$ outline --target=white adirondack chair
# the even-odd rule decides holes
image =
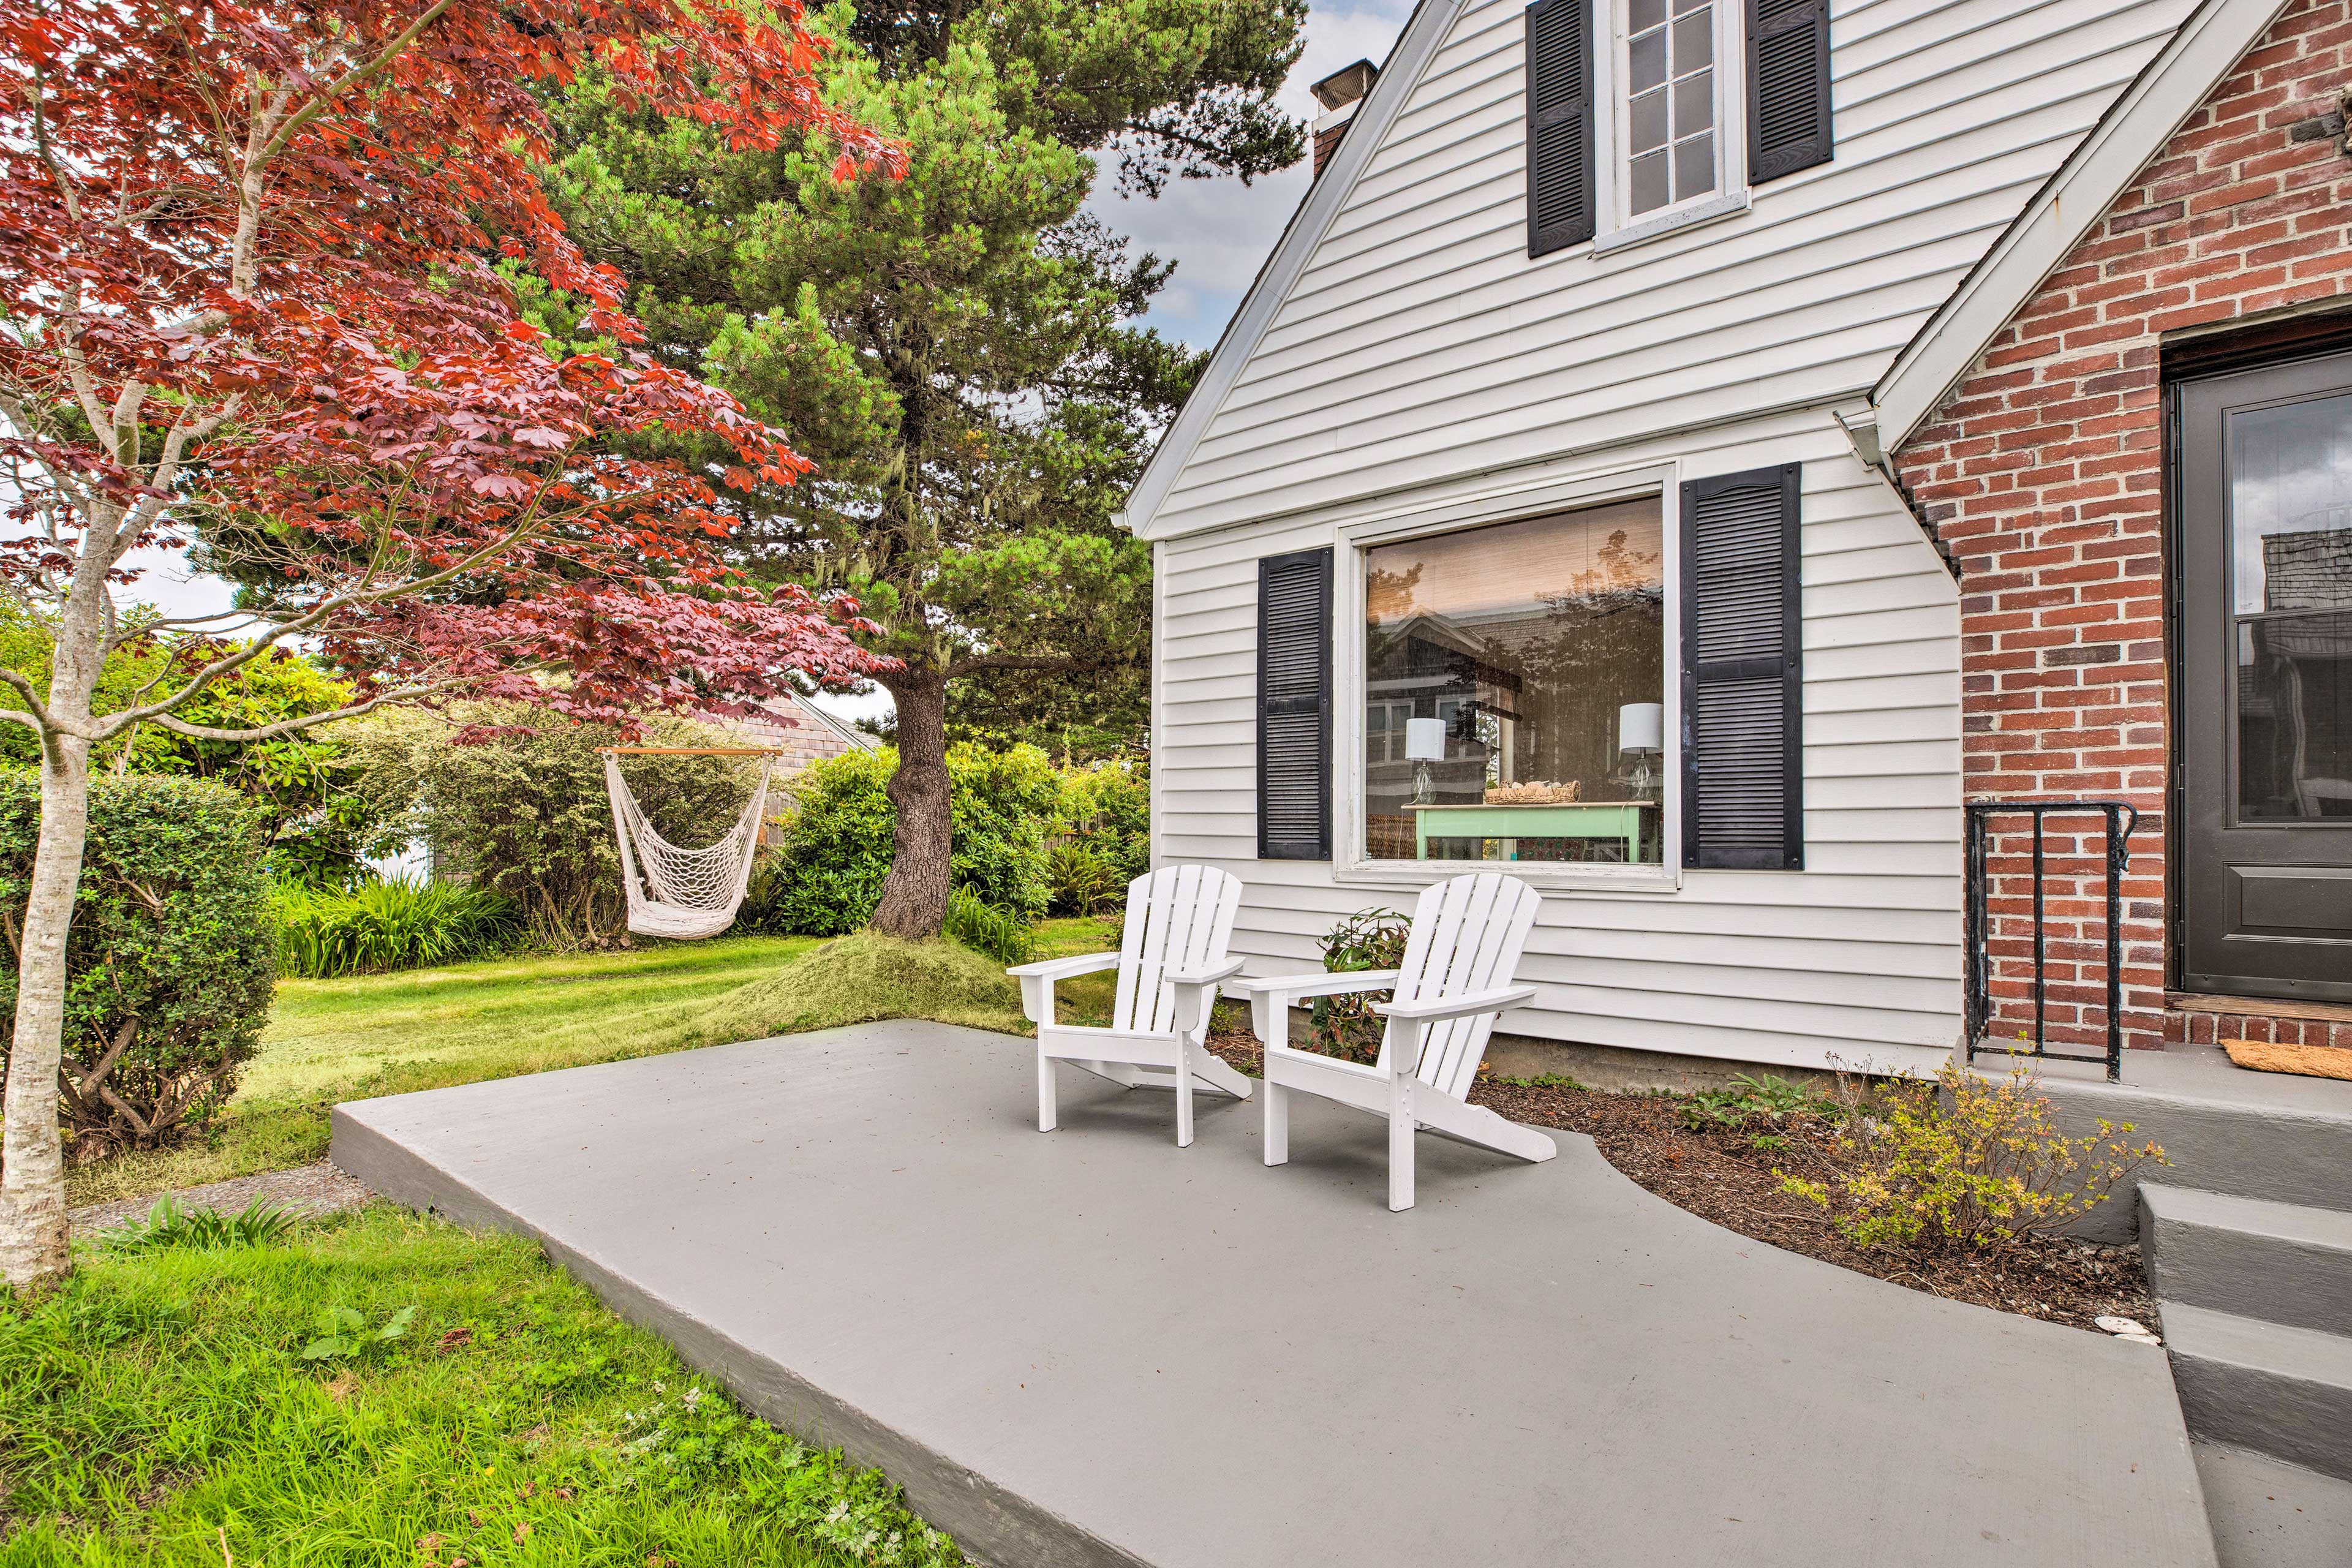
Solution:
[[[1129,1088],[1169,1087],[1176,1090],[1176,1142],[1181,1148],[1193,1142],[1193,1089],[1196,1083],[1246,1100],[1253,1092],[1253,1081],[1213,1056],[1204,1047],[1209,1019],[1220,984],[1239,973],[1243,961],[1226,957],[1241,888],[1238,879],[1213,868],[1182,865],[1163,868],[1130,881],[1121,951],[1039,962],[1007,970],[1021,981],[1025,1014],[1038,1027],[1038,1121],[1041,1131],[1056,1126],[1055,1061],[1067,1061]],[[1119,971],[1112,1022],[1108,1027],[1066,1026],[1055,1021],[1054,988],[1057,981],[1115,967]]]
[[[1389,1209],[1400,1212],[1414,1205],[1414,1133],[1423,1128],[1537,1163],[1556,1157],[1555,1141],[1465,1100],[1496,1016],[1534,998],[1533,988],[1511,984],[1539,898],[1526,883],[1508,876],[1477,872],[1427,887],[1418,900],[1400,969],[1246,979],[1235,984],[1252,999],[1254,1028],[1265,1049],[1265,1163],[1278,1166],[1288,1160],[1288,1096],[1293,1090],[1317,1094],[1390,1120]],[[1287,1043],[1288,1008],[1305,999],[1376,990],[1392,990],[1392,1000],[1373,1006],[1388,1019],[1378,1061],[1370,1067],[1291,1047]]]

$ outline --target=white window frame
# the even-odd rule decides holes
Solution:
[[[1750,204],[1746,139],[1748,118],[1743,0],[1714,0],[1716,60],[1712,79],[1717,140],[1718,182],[1715,192],[1635,216],[1627,210],[1630,196],[1624,172],[1629,164],[1629,132],[1619,88],[1628,68],[1629,0],[1593,0],[1592,37],[1606,40],[1606,47],[1594,51],[1594,106],[1598,142],[1607,154],[1595,160],[1596,210],[1599,219],[1593,247],[1595,256],[1747,210]]]
[[[1335,751],[1332,879],[1337,883],[1409,890],[1472,869],[1504,869],[1542,890],[1670,894],[1682,887],[1681,562],[1680,477],[1676,465],[1652,463],[1583,476],[1545,487],[1542,497],[1462,514],[1450,510],[1437,518],[1370,521],[1339,526],[1335,542],[1333,734]],[[1660,861],[1656,865],[1530,861],[1375,860],[1366,856],[1364,832],[1366,653],[1365,554],[1377,546],[1541,518],[1614,502],[1649,499],[1659,501],[1663,541],[1664,625],[1660,667],[1665,746],[1658,764],[1662,772]]]

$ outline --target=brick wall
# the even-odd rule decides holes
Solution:
[[[2352,10],[2346,0],[2295,0],[2044,283],[1896,459],[1905,479],[1962,566],[1964,784],[1968,798],[2101,795],[2132,801],[2144,814],[2125,891],[2125,1016],[2129,1044],[2231,1037],[2352,1046],[2352,1024],[2181,1013],[2165,1004],[2165,773],[2168,751],[2160,516],[2162,447],[2158,344],[2168,333],[2352,296],[2352,157],[2345,153],[2341,98],[2352,85]],[[2050,839],[2052,1038],[2104,1042],[2099,836],[2067,824]],[[1992,891],[1996,1034],[2031,1025],[2029,883],[2022,827],[2000,837]]]

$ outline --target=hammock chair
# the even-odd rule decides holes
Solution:
[[[623,867],[628,930],[635,934],[677,940],[697,940],[715,936],[733,925],[759,848],[774,755],[748,748],[643,748],[609,749],[604,756],[605,775]],[[617,752],[711,755],[762,754],[765,758],[756,788],[733,827],[717,842],[701,848],[683,848],[666,840],[648,824],[620,771]]]

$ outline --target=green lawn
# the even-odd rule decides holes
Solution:
[[[0,1293],[0,1568],[105,1568],[152,1563],[206,1568],[320,1568],[600,1565],[604,1568],[961,1563],[953,1547],[904,1510],[888,1485],[745,1415],[649,1334],[621,1322],[520,1239],[478,1235],[381,1207],[302,1225],[291,1238],[259,1247],[85,1256],[69,1282],[28,1309]],[[374,1328],[414,1307],[407,1332],[355,1361],[307,1361],[321,1310],[348,1308]]]
[[[491,960],[437,970],[279,984],[260,1055],[249,1065],[228,1111],[212,1130],[177,1149],[122,1156],[69,1174],[70,1201],[78,1205],[142,1195],[315,1161],[328,1151],[330,1107],[339,1100],[500,1078],[820,1025],[826,1017],[796,1018],[761,1011],[757,989],[823,943],[817,938],[735,937],[610,952]],[[1042,955],[1096,951],[1111,942],[1111,928],[1093,919],[1045,921],[1039,932]],[[1108,1021],[1113,982],[1106,973],[1063,987],[1066,1021]],[[727,999],[748,990],[739,1022]],[[1018,1017],[1010,1012],[994,1022],[1014,1027]]]

